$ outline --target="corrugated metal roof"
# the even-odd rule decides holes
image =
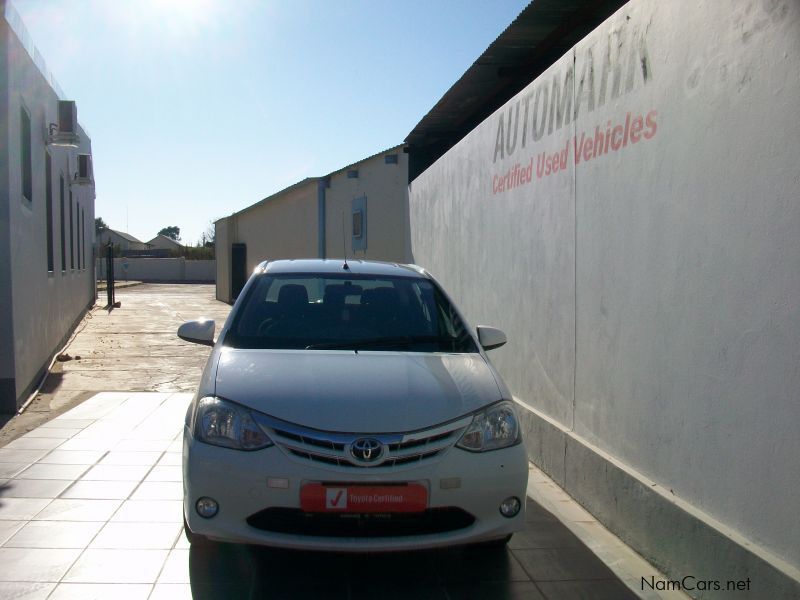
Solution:
[[[581,39],[627,2],[627,0],[533,0],[498,37],[411,131],[405,139],[409,156],[409,182],[417,176],[479,124],[567,52]]]

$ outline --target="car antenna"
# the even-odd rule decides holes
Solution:
[[[343,241],[343,250],[344,262],[342,266],[343,270],[349,270],[350,268],[347,262],[346,240],[345,235],[345,214],[343,210],[342,215],[342,219]]]

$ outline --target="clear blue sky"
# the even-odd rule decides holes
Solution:
[[[435,103],[519,13],[529,0],[370,0],[11,0],[67,98],[77,100],[79,119],[92,137],[97,198],[95,211],[114,229],[126,230],[146,242],[167,225],[179,225],[184,243],[195,244],[211,221],[241,209],[301,179],[327,173],[399,143]]]

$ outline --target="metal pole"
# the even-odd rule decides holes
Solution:
[[[113,246],[110,242],[107,247],[106,279],[107,283],[107,299],[109,310],[113,308],[115,302],[114,277],[114,267]]]

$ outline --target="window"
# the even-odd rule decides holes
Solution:
[[[24,107],[20,108],[21,116],[21,147],[20,154],[21,158],[22,180],[22,194],[28,201],[32,201],[33,197],[32,188],[32,165],[31,142],[31,124],[30,117]]]
[[[83,208],[81,211],[81,222],[82,238],[83,242],[80,250],[82,254],[82,260],[83,268],[86,269],[86,258],[85,253],[86,247],[86,243],[85,236],[86,238],[85,217],[85,211]]]
[[[72,191],[70,189],[69,194],[69,210],[70,232],[70,269],[74,270],[75,266],[75,255],[74,248],[75,250],[74,239],[74,224],[73,201]]]
[[[360,351],[431,352],[472,353],[479,351],[455,309],[432,281],[420,277],[318,273],[259,275],[232,317],[232,324],[223,342],[225,346],[241,348],[329,350],[334,349],[356,349]]]
[[[65,226],[65,181],[62,173],[60,176],[60,225],[61,247],[61,268],[62,272],[66,272],[66,249]]]
[[[47,258],[47,272],[54,272],[53,223],[53,216],[52,177],[52,163],[50,154],[45,151],[45,185],[46,207],[46,236]]]
[[[78,271],[82,268],[81,259],[81,255],[80,251],[82,242],[82,231],[80,225],[80,220],[81,208],[79,203],[76,203],[76,218],[77,234],[76,239],[77,243],[76,254],[76,259]]]
[[[351,245],[353,251],[367,251],[367,228],[368,224],[367,205],[367,196],[361,196],[352,200],[351,207],[352,220]]]

